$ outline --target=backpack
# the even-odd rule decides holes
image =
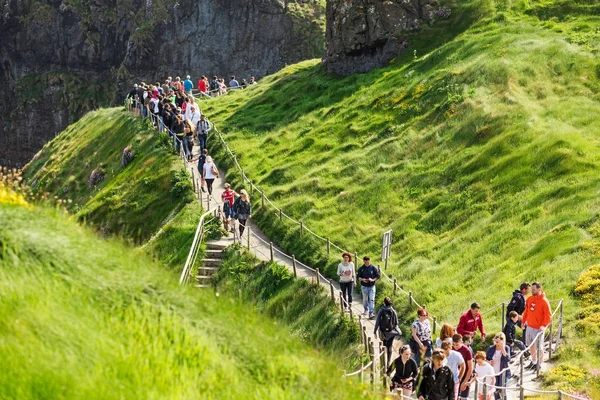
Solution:
[[[379,325],[382,332],[386,333],[390,332],[394,329],[393,322],[393,315],[391,310],[389,309],[382,309],[381,312],[380,319],[380,323]]]

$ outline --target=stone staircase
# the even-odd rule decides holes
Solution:
[[[217,272],[221,264],[223,257],[223,249],[228,245],[217,241],[212,242],[207,242],[206,245],[205,257],[201,261],[196,278],[196,287],[201,288],[205,288],[210,287],[210,284],[213,274]]]

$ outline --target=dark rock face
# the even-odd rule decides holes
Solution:
[[[201,75],[237,76],[246,79],[251,75],[258,77],[274,72],[285,65],[309,58],[321,57],[323,53],[323,28],[319,21],[323,19],[324,11],[316,0],[298,2],[270,0],[169,0],[41,0],[4,0],[0,22],[0,76],[3,84],[0,93],[0,165],[26,162],[51,138],[90,109],[120,103],[134,82],[162,82],[167,76],[190,75],[195,84]]]
[[[436,0],[328,0],[326,16],[327,20],[326,40],[327,52],[327,66],[329,71],[343,75],[349,75],[355,73],[363,73],[384,65],[401,53],[405,45],[405,37],[412,32],[418,31],[421,24],[432,22],[438,5]]]

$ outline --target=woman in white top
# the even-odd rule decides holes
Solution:
[[[338,265],[337,274],[340,278],[339,279],[341,289],[343,297],[345,301],[345,309],[348,310],[351,305],[352,299],[352,293],[353,287],[356,287],[355,267],[352,261],[352,257],[350,253],[344,252],[342,256],[344,260]]]
[[[207,156],[205,162],[203,166],[203,177],[206,183],[209,195],[212,195],[212,185],[214,181],[218,176],[218,170],[211,156]]]

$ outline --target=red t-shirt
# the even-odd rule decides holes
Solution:
[[[465,362],[465,368],[466,366],[466,362],[473,359],[473,355],[471,351],[468,347],[463,344],[457,351],[461,354]],[[463,377],[463,381],[471,377]]]
[[[198,87],[201,93],[202,92],[206,92],[206,83],[204,79],[202,79],[198,81]]]
[[[223,202],[227,201],[229,204],[232,208],[234,203],[236,192],[232,190],[227,190],[223,192],[221,196]]]

